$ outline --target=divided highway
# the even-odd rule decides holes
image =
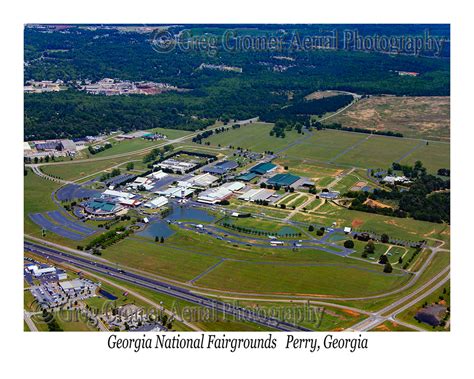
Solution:
[[[122,270],[106,264],[92,261],[85,258],[79,257],[54,249],[25,241],[24,246],[25,251],[28,251],[54,261],[69,263],[77,267],[108,275],[140,286],[146,288],[207,308],[218,311],[245,321],[251,322],[278,330],[291,332],[298,331],[311,331],[311,330],[300,326],[273,318],[264,316],[245,308],[236,306],[193,293],[189,290],[140,275]]]

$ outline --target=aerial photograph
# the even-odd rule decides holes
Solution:
[[[64,331],[125,332],[319,332],[447,332],[451,331],[450,273],[450,24],[136,24],[25,24],[23,68],[24,129],[23,148],[24,185],[23,298],[24,332]]]

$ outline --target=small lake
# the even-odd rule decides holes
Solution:
[[[212,222],[216,218],[204,210],[197,209],[190,207],[184,207],[174,206],[171,213],[163,220],[152,221],[145,229],[136,235],[152,238],[159,237],[167,238],[173,235],[175,231],[169,227],[168,221],[178,221],[191,220],[201,222]]]
[[[183,207],[175,206],[172,211],[170,215],[166,217],[166,220],[177,221],[188,220],[192,220],[204,222],[210,222],[214,221],[215,217],[203,210],[193,208],[189,207]]]
[[[136,234],[145,237],[155,238],[156,237],[161,237],[165,238],[169,237],[175,233],[175,231],[170,228],[167,222],[162,220],[158,220],[158,221],[151,222],[144,230]]]

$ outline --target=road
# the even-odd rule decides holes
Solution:
[[[448,266],[426,283],[407,295],[395,301],[386,307],[376,312],[372,313],[370,317],[351,327],[351,330],[358,331],[367,331],[388,320],[390,320],[417,330],[423,331],[425,330],[414,325],[408,324],[396,319],[396,315],[404,311],[435,291],[447,282],[450,278],[449,269],[451,268]],[[418,294],[421,294],[414,298],[412,298]],[[422,292],[428,288],[428,291]]]
[[[31,332],[32,331],[38,331],[37,327],[31,319],[31,317],[32,313],[28,312],[25,309],[24,311],[24,320],[27,324]]]
[[[238,319],[258,324],[263,326],[281,331],[311,331],[309,329],[259,314],[251,310],[241,307],[236,306],[193,293],[189,290],[173,284],[166,283],[137,274],[125,271],[109,265],[92,261],[50,248],[24,241],[24,250],[60,263],[68,263],[76,267],[115,277],[130,283],[192,303],[196,305],[210,309]]]

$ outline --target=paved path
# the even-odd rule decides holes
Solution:
[[[31,319],[31,317],[32,313],[28,312],[25,309],[24,311],[24,320],[27,324],[31,332],[32,331],[38,331],[37,327]]]

